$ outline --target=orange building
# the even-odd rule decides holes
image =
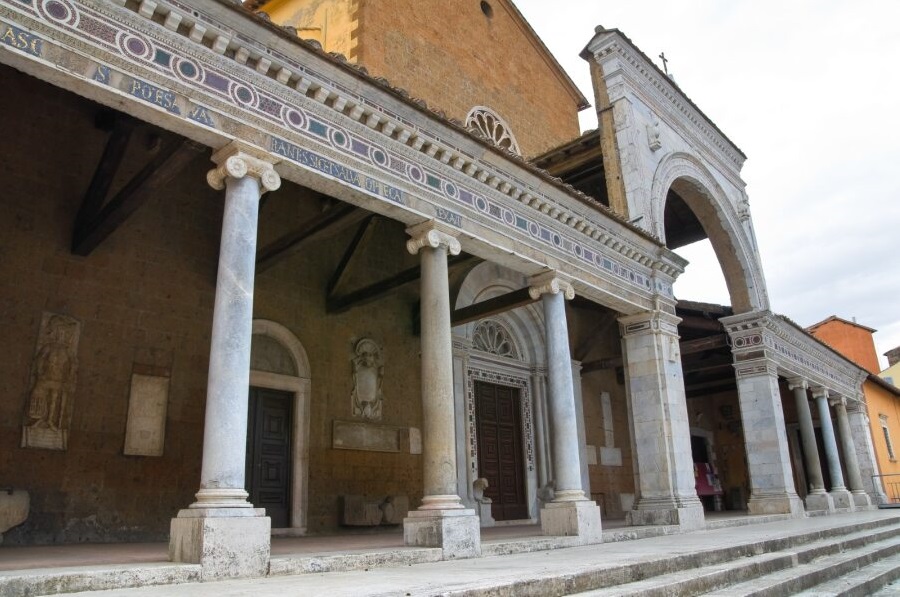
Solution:
[[[900,388],[887,382],[876,374],[880,369],[874,344],[873,335],[876,330],[835,316],[830,317],[806,329],[810,333],[871,373],[862,385],[867,405],[876,459],[880,471],[885,492],[892,502],[900,502],[900,464],[898,458],[900,435]]]

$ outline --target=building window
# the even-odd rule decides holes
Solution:
[[[887,421],[888,420],[886,415],[879,415],[880,421],[882,428],[888,453],[890,461],[896,461],[895,453],[891,439]]]
[[[508,125],[502,118],[489,108],[479,106],[472,109],[469,113],[466,120],[466,128],[477,132],[497,146],[521,156],[519,147]]]

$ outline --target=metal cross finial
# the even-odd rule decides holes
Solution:
[[[663,51],[659,56],[663,63],[665,73],[668,75],[668,71],[667,66],[668,59],[665,56]]]

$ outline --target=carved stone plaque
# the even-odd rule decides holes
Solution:
[[[76,384],[78,343],[80,338],[81,322],[69,316],[44,312],[32,364],[32,369],[22,433],[21,447],[66,450]]]
[[[337,449],[344,449],[383,452],[401,452],[401,434],[404,428],[360,422],[348,422],[334,420],[333,425],[332,448]]]
[[[162,456],[164,449],[166,419],[169,385],[169,377],[138,374],[132,374],[124,449],[125,455],[152,456]]]
[[[353,387],[351,397],[353,416],[369,420],[381,420],[383,402],[382,385],[384,369],[382,351],[379,345],[372,339],[365,338],[358,341],[354,347],[353,368]]]

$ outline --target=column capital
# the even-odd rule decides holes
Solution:
[[[798,389],[807,390],[809,387],[809,382],[805,379],[797,377],[787,379],[789,389],[793,391],[793,390]]]
[[[406,232],[412,237],[407,243],[407,250],[415,256],[424,246],[436,249],[443,246],[450,255],[458,255],[461,251],[461,244],[456,237],[459,232],[434,220],[430,220],[408,228]]]
[[[833,406],[839,406],[847,407],[847,398],[843,396],[834,394],[835,395],[829,395],[829,403]]]
[[[239,179],[249,175],[259,180],[260,185],[264,191],[275,191],[281,186],[281,178],[274,169],[272,158],[267,153],[237,141],[233,141],[213,154],[211,160],[218,166],[207,173],[207,181],[211,187],[217,190],[223,190],[225,186],[225,180],[229,177]]]
[[[536,300],[545,294],[557,294],[562,293],[565,299],[572,300],[575,296],[575,292],[573,286],[567,281],[560,277],[558,273],[554,271],[549,271],[532,277],[529,282],[529,294],[531,298]]]
[[[829,391],[827,388],[820,386],[810,386],[810,390],[814,399],[822,398],[829,399]]]

